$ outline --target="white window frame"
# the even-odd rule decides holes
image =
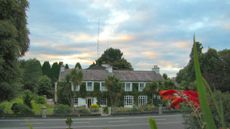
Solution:
[[[148,100],[146,95],[142,95],[138,96],[138,105],[141,106],[146,105],[148,101]]]
[[[77,85],[75,90],[74,89],[74,85],[72,81],[71,83],[71,90],[73,91],[80,91],[80,85]]]
[[[134,104],[134,96],[130,95],[126,95],[125,97],[124,95],[124,106],[133,106]]]
[[[131,92],[133,90],[132,86],[132,82],[125,82],[125,86],[124,90],[127,92]],[[128,91],[127,87],[127,84],[130,84],[130,89]]]
[[[94,91],[94,82],[92,81],[86,81],[86,91]],[[89,89],[89,87],[88,83],[92,83],[92,89]]]
[[[108,91],[106,86],[105,86],[105,82],[100,82],[100,91]],[[104,85],[104,86],[102,85],[103,83]]]
[[[146,87],[146,83],[144,82],[139,82],[138,85],[138,90],[139,92],[143,92],[144,88]],[[143,84],[143,89],[141,89],[141,84]]]

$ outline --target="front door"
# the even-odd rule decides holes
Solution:
[[[86,99],[87,107],[90,108],[90,107],[93,103],[93,98],[90,97]]]

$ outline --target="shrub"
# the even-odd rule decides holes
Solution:
[[[99,111],[99,105],[97,104],[93,104],[90,106],[90,110],[93,112],[95,112]]]
[[[4,109],[0,107],[0,116],[3,116],[4,114]]]
[[[22,115],[33,115],[33,111],[26,105],[22,104],[14,103],[11,108],[11,110],[15,113],[13,114]]]
[[[30,91],[26,91],[24,97],[23,95],[23,100],[24,104],[28,106],[30,108],[32,108],[32,103],[31,102],[33,97],[32,96],[31,92]]]
[[[71,113],[71,109],[68,105],[58,104],[59,105],[55,105],[54,110],[54,114],[57,115],[69,115]]]
[[[98,109],[99,107],[99,105],[97,104],[93,104],[89,107],[93,109]]]
[[[83,106],[82,107],[78,107],[75,109],[78,113],[83,114],[90,114],[90,113],[89,109],[88,109]]]
[[[37,96],[35,100],[36,103],[39,104],[46,104],[46,100],[44,96]]]

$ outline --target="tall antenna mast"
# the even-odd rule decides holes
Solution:
[[[98,29],[97,42],[97,60],[99,57],[99,43],[100,29],[100,19],[98,19]]]

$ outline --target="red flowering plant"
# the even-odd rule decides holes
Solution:
[[[199,100],[198,97],[198,93],[196,91],[192,90],[175,90],[171,89],[169,90],[161,90],[160,92],[160,96],[161,96],[163,100],[169,100],[171,103],[170,107],[171,106],[173,108],[178,109],[180,108],[180,104],[183,103],[184,103],[189,106],[197,110],[200,108]]]
[[[180,104],[182,104],[182,103],[186,105],[192,109],[192,115],[196,117],[197,118],[200,125],[201,126],[203,125],[201,121],[200,108],[200,104],[197,91],[191,90],[178,90],[171,89],[167,90],[161,90],[160,93],[159,93],[163,100],[171,102],[170,103],[170,107],[175,109],[179,109],[180,108]]]

